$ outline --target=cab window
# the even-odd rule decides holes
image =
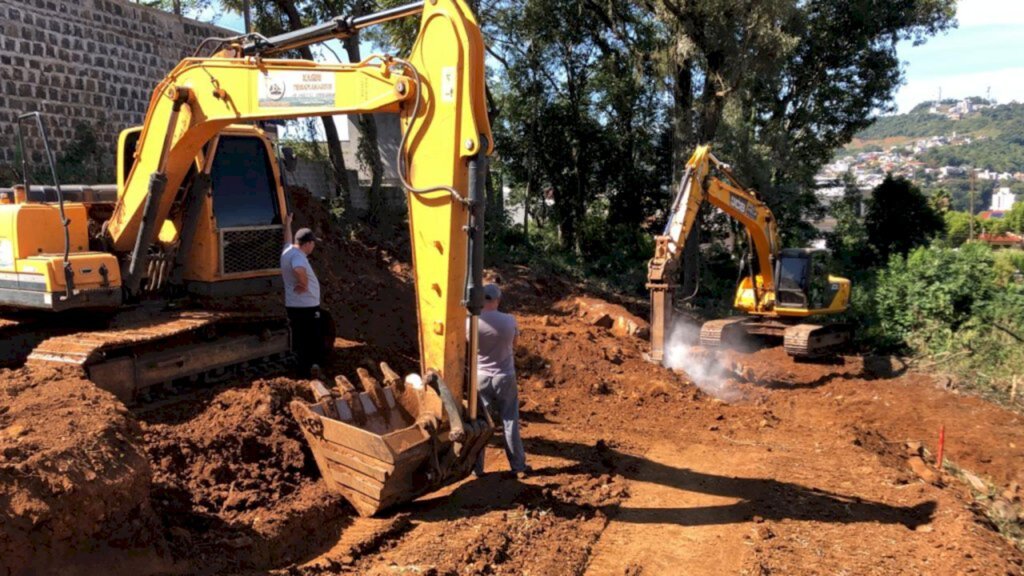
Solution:
[[[213,209],[219,228],[274,225],[281,223],[275,184],[267,148],[259,138],[245,136],[220,136],[211,171]]]
[[[780,271],[778,283],[778,288],[784,290],[802,290],[805,288],[804,284],[807,273],[807,266],[808,260],[804,258],[790,257],[790,258],[780,258]]]

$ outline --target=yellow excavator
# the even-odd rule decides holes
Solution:
[[[649,261],[647,286],[651,296],[651,361],[660,363],[664,361],[667,333],[673,325],[675,283],[684,243],[696,222],[698,211],[705,202],[715,206],[744,226],[754,255],[749,261],[749,269],[736,288],[734,307],[747,315],[706,322],[701,328],[700,341],[703,346],[714,347],[751,335],[782,339],[787,354],[801,359],[830,353],[850,340],[851,332],[845,324],[822,325],[808,322],[809,317],[839,314],[847,309],[851,292],[850,280],[828,274],[828,251],[811,249],[781,249],[775,217],[756,192],[741,185],[728,166],[713,155],[707,145],[697,147],[687,163],[683,177],[674,197],[663,234],[655,237],[655,256]]]
[[[493,141],[485,104],[484,46],[477,21],[464,0],[428,0],[357,17],[337,17],[327,22],[270,38],[255,34],[204,41],[215,45],[213,56],[184,58],[154,90],[142,128],[126,130],[119,139],[117,186],[60,186],[49,150],[52,187],[27,182],[0,191],[0,307],[8,313],[2,326],[6,355],[28,348],[28,364],[78,365],[93,382],[129,401],[151,387],[199,377],[288,351],[290,335],[282,317],[201,304],[276,289],[286,201],[272,147],[257,125],[261,121],[360,113],[397,112],[403,132],[396,165],[407,194],[417,305],[421,372],[402,379],[382,364],[383,382],[359,369],[360,389],[341,378],[313,402],[291,405],[328,483],[343,493],[361,513],[370,514],[467,475],[494,428],[486,414],[479,416],[476,389],[477,318],[482,308],[484,177]],[[409,57],[375,56],[354,64],[328,64],[279,57],[283,53],[318,42],[349,37],[368,26],[421,14],[419,34]],[[37,115],[27,114],[18,123],[35,119],[45,142],[44,125]],[[34,343],[28,333],[50,336]]]

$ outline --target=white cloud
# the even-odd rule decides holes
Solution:
[[[1001,24],[999,25],[1024,25],[1024,3],[1020,0],[959,0],[957,7],[957,17],[960,27]]]
[[[987,89],[991,87],[993,98],[1000,103],[1006,103],[1013,100],[1024,101],[1024,66],[991,71],[959,74],[929,78],[925,80],[916,80],[900,89],[895,98],[900,113],[905,113],[922,101],[936,99],[940,86],[943,98],[962,98],[970,96],[985,96]]]

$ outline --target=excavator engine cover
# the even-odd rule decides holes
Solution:
[[[443,382],[436,374],[430,373],[424,378],[412,374],[404,380],[382,362],[383,385],[363,368],[357,370],[362,390],[358,389],[342,376],[337,377],[335,390],[329,390],[319,381],[312,382],[315,402],[292,401],[290,408],[313,452],[317,465],[329,487],[343,495],[361,516],[371,516],[387,508],[410,500],[467,476],[493,432],[493,425],[486,419],[467,420],[461,402],[456,402]]]

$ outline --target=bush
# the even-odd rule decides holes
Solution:
[[[884,335],[898,342],[906,342],[911,334],[927,328],[934,330],[933,337],[942,338],[940,334],[957,330],[976,313],[978,305],[991,299],[994,288],[994,259],[990,249],[984,244],[970,243],[957,250],[942,248],[919,248],[905,257],[897,255],[892,257],[887,268],[880,273],[876,297],[880,321]]]
[[[1024,363],[1024,285],[1013,274],[1021,257],[1012,253],[995,253],[984,243],[968,243],[958,250],[937,247],[916,249],[906,257],[894,256],[879,275],[874,297],[879,329],[876,335],[879,344],[902,347],[929,364],[960,377],[966,387],[1002,399],[1006,399],[1012,380],[1021,376]]]

